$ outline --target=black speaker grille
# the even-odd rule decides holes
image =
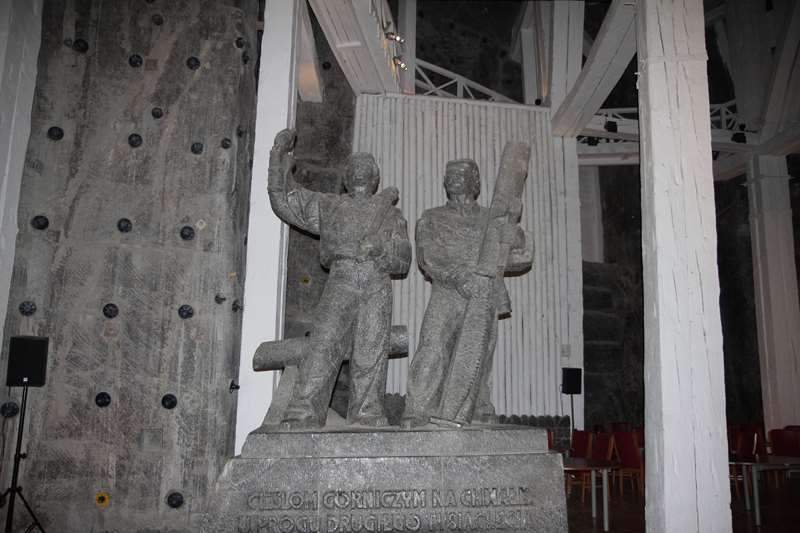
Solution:
[[[45,385],[49,339],[45,337],[21,336],[14,336],[10,338],[7,378],[7,386],[12,387],[26,386],[41,387]]]

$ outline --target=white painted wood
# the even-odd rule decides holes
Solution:
[[[444,204],[446,199],[442,182],[445,163],[454,158],[471,157],[477,161],[482,175],[482,206],[489,202],[499,160],[505,141],[517,139],[531,143],[533,152],[525,194],[523,224],[533,237],[535,247],[534,268],[526,275],[507,279],[513,310],[511,318],[500,321],[493,380],[493,398],[499,413],[536,414],[564,414],[569,412],[568,402],[563,404],[558,386],[560,382],[560,346],[569,345],[572,354],[580,354],[582,346],[573,345],[576,337],[572,329],[581,325],[581,316],[574,308],[564,324],[557,303],[568,301],[568,294],[559,292],[559,279],[566,276],[566,269],[558,262],[561,249],[567,250],[566,220],[556,219],[557,212],[565,216],[566,190],[556,186],[548,108],[433,97],[389,95],[382,96],[362,95],[357,98],[353,150],[373,152],[382,171],[382,186],[395,185],[400,191],[399,207],[409,220],[409,233],[413,237],[417,218],[424,209]],[[413,355],[430,289],[415,265],[406,280],[395,282],[394,323],[408,325],[410,348]],[[407,359],[392,361],[388,383],[389,392],[405,392]],[[577,410],[578,424],[583,425],[582,410]]]
[[[533,105],[540,96],[539,88],[540,88],[539,74],[537,46],[534,30],[530,28],[524,28],[520,30],[519,39],[521,50],[521,63],[523,74],[523,82],[524,104]]]
[[[712,167],[710,124],[696,118],[705,115],[709,106],[702,0],[640,0],[637,5],[637,30],[641,140],[642,215],[645,330],[646,526],[649,533],[695,532],[710,533],[731,532],[731,522],[723,358],[716,251],[717,243]]]
[[[604,259],[604,250],[602,204],[600,187],[599,170],[598,166],[585,166],[581,165],[579,170],[580,182],[580,208],[581,230],[582,256],[583,261],[602,263]]]
[[[278,339],[282,336],[285,292],[287,229],[270,208],[267,190],[267,176],[270,152],[275,136],[281,129],[294,126],[297,90],[296,56],[300,0],[265,0],[265,24],[261,47],[260,73],[257,101],[249,219],[248,223],[246,269],[240,362],[235,451],[239,454],[248,433],[261,425],[272,396],[274,372],[254,372],[252,368],[252,356],[261,342]]]
[[[748,170],[748,182],[752,252],[753,260],[763,409],[766,430],[782,427],[800,421],[800,395],[797,390],[800,378],[800,308],[794,250],[794,234],[788,182],[790,178],[785,157],[761,156],[751,158]]]
[[[355,94],[368,93],[377,94],[387,92],[400,92],[399,69],[392,61],[399,51],[398,44],[385,38],[385,31],[395,26],[386,0],[308,0],[340,66]]]
[[[762,140],[771,138],[781,129],[785,123],[796,124],[797,113],[800,109],[800,3],[792,2],[788,9],[781,34],[781,39],[775,55],[776,59],[771,78],[764,111],[764,120],[761,136]]]
[[[402,92],[406,94],[415,94],[416,53],[417,17],[417,0],[400,0],[398,8],[398,30],[400,35],[405,39],[405,43],[401,46],[402,56],[408,67],[407,70],[401,73],[401,84]]]
[[[551,109],[557,109],[575,85],[581,71],[582,55],[582,40],[584,23],[584,2],[575,0],[565,0],[552,3],[551,45],[548,50],[551,69],[549,102]]]
[[[306,102],[322,103],[323,99],[323,88],[319,71],[319,62],[311,22],[308,11],[308,4],[304,1],[299,4],[298,9],[300,20],[298,40],[297,65],[298,90],[300,98]]]
[[[599,31],[598,35],[576,82],[560,105],[559,104],[553,118],[553,132],[557,135],[573,136],[580,133],[600,108],[628,66],[636,51],[635,28],[635,5],[628,0],[613,0]]]
[[[630,142],[608,143],[602,142],[595,146],[581,143],[578,144],[578,161],[580,166],[602,166],[625,165],[639,165],[639,146],[638,142]]]
[[[17,216],[22,176],[27,144],[31,128],[31,112],[37,72],[37,63],[41,37],[42,0],[7,0],[0,3],[0,339],[3,333],[14,261],[18,221]]]

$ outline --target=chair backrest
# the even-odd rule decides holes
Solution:
[[[590,456],[591,460],[611,460],[613,455],[614,443],[613,435],[609,433],[598,433],[593,435]]]
[[[769,431],[769,436],[772,447],[772,454],[778,456],[783,456],[800,457],[800,431],[787,430],[783,429],[777,429]]]
[[[631,424],[627,422],[613,422],[610,424],[611,432],[614,433],[631,431]]]
[[[635,431],[629,431],[625,432],[616,432],[612,435],[617,457],[621,465],[625,468],[642,468],[642,460],[638,442]]]
[[[582,458],[587,458],[589,455],[591,444],[591,432],[580,430],[573,430],[570,454],[571,457]]]
[[[545,431],[547,431],[547,435],[548,449],[551,450],[554,448],[554,440],[553,431],[549,428]]]
[[[643,426],[638,426],[633,429],[633,430],[636,435],[637,441],[639,448],[644,448],[645,441],[644,437],[645,433],[645,430]]]
[[[761,455],[759,449],[764,447],[759,445],[761,440],[759,437],[759,432],[755,430],[750,429],[748,430],[740,430],[737,434],[736,442],[734,443],[733,452],[734,459],[740,461],[750,461],[754,460],[756,455]]]
[[[793,431],[800,431],[800,425],[786,425],[784,429],[786,430]]]

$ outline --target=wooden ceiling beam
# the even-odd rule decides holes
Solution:
[[[574,136],[579,134],[589,123],[600,108],[621,77],[636,52],[635,17],[635,6],[626,0],[614,0],[611,4],[587,59],[575,83],[553,116],[552,126],[553,134],[561,136]]]

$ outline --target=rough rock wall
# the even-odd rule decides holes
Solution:
[[[31,390],[21,485],[50,532],[188,531],[189,513],[203,510],[207,493],[226,458],[233,453],[235,401],[227,386],[237,376],[240,321],[238,305],[242,290],[255,98],[257,0],[46,0],[39,71],[20,203],[15,265],[0,368],[5,370],[9,334],[48,335],[51,343],[46,387]],[[3,426],[6,441],[2,481],[8,486],[16,420]],[[19,389],[8,393],[19,399]]]

